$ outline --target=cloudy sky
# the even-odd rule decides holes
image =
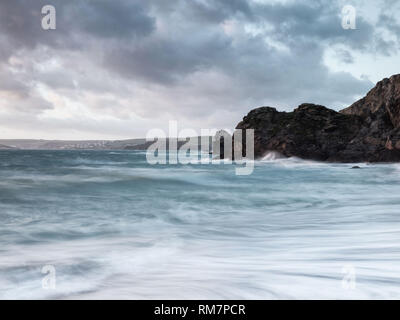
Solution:
[[[347,106],[363,95],[381,79],[400,72],[400,1],[394,0],[344,1],[208,0],[0,0],[0,138],[87,139],[116,139],[144,137],[150,128],[168,128],[168,120],[177,120],[180,128],[233,128],[250,109],[264,105],[273,106],[280,110],[291,110],[303,102],[319,103],[337,110]],[[55,5],[57,17],[57,29],[45,31],[41,28],[42,7],[48,4]],[[341,12],[344,5],[352,5],[357,9],[356,30],[343,30]]]

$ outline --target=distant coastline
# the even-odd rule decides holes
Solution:
[[[53,140],[31,139],[0,139],[0,150],[146,150],[155,141],[148,141],[144,138],[137,138],[139,139],[116,140]],[[185,141],[179,141],[177,145],[178,149],[183,144],[188,143]],[[167,146],[169,145],[167,140]]]

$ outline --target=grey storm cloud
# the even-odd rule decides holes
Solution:
[[[122,38],[147,36],[153,32],[155,28],[155,18],[148,15],[148,7],[144,1],[122,1],[118,2],[105,0],[79,1],[76,5],[72,5],[70,10],[66,10],[68,16],[64,14],[65,21],[71,20],[70,17],[75,17],[78,28],[90,34],[98,37],[113,38]]]
[[[395,40],[390,41],[385,41],[382,45],[383,49],[384,49],[386,54],[388,55],[392,54],[400,49],[400,22],[398,22],[394,16],[394,15],[393,11],[392,13],[383,13],[379,16],[379,20],[377,24],[377,26],[382,27],[386,30],[392,35]]]
[[[34,1],[26,0],[7,1],[3,0],[0,3],[0,26],[3,34],[7,36],[10,44],[18,48],[25,47],[31,48],[37,45],[44,44],[69,49],[77,49],[84,44],[84,36],[91,36],[103,38],[120,38],[149,35],[155,28],[155,18],[148,15],[148,7],[145,2],[136,0],[126,1],[92,0],[38,0]],[[57,9],[57,31],[45,35],[41,26],[41,7],[51,4]],[[81,40],[77,43],[75,35]]]
[[[368,23],[361,16],[357,18],[358,29],[350,33],[341,27],[341,11],[342,7],[333,1],[316,1],[305,3],[298,2],[261,5],[258,6],[258,18],[262,21],[266,21],[273,24],[276,36],[283,41],[294,41],[309,40],[329,42],[336,41],[344,41],[359,46],[370,40],[373,35],[373,27]]]
[[[0,91],[19,93],[20,109],[44,110],[58,107],[41,95],[43,86],[68,100],[90,99],[84,102],[90,110],[96,110],[96,102],[89,95],[108,95],[97,101],[99,110],[118,110],[119,114],[133,114],[150,118],[155,115],[177,118],[183,115],[189,122],[191,113],[209,122],[214,114],[213,124],[223,126],[229,123],[220,117],[216,120],[218,114],[230,113],[229,121],[241,118],[250,108],[265,104],[291,109],[303,102],[314,102],[337,108],[350,104],[355,98],[366,93],[373,83],[364,78],[357,78],[348,72],[335,72],[323,61],[326,49],[333,48],[337,59],[347,65],[354,64],[356,54],[368,53],[385,56],[398,52],[398,21],[386,10],[390,0],[382,2],[382,10],[376,25],[361,15],[357,17],[357,30],[344,30],[341,26],[341,9],[343,4],[335,1],[303,1],[197,0],[178,0],[174,1],[156,0],[143,1],[139,0],[18,0],[10,1],[0,0],[0,65],[2,73],[0,80]],[[49,3],[57,9],[57,30],[45,31],[41,28],[41,8]],[[44,67],[50,59],[56,60],[56,66]],[[383,38],[382,32],[393,34],[391,39]],[[31,106],[39,103],[37,109]]]
[[[253,11],[248,1],[244,0],[208,0],[206,1],[188,1],[186,4],[187,8],[186,12],[191,15],[193,19],[208,23],[220,23],[227,19],[232,18],[230,17],[240,15],[245,18],[250,19],[254,17]]]
[[[355,79],[349,74],[331,74],[322,63],[323,47],[328,44],[349,42],[353,48],[364,49],[373,37],[373,27],[360,19],[360,31],[353,32],[351,36],[341,26],[340,15],[340,7],[320,2],[311,2],[307,4],[259,4],[251,6],[245,1],[212,1],[202,2],[190,1],[169,10],[167,14],[159,16],[161,20],[167,20],[171,33],[151,36],[140,43],[111,49],[105,56],[105,66],[124,76],[169,85],[185,81],[187,76],[199,70],[217,70],[236,80],[236,84],[245,90],[244,97],[251,95],[254,99],[278,101],[288,104],[305,99],[320,98],[320,94],[311,97],[309,92],[321,90],[326,93],[327,99],[322,99],[321,103],[329,103],[349,100],[348,86],[351,85],[354,91],[351,95],[363,92],[371,85],[368,81]],[[272,25],[273,30],[265,31],[265,35],[226,35],[220,27],[221,22],[232,18],[238,19],[240,23],[259,25],[267,23]],[[290,52],[282,52],[266,42],[262,36],[268,36],[289,48]],[[226,8],[218,11],[220,15],[218,19],[214,8]],[[204,20],[209,23],[203,27]]]

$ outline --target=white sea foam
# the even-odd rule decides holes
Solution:
[[[265,154],[261,161],[274,161],[278,159],[283,159],[287,158],[285,157],[281,154],[279,152],[273,151],[269,151],[271,152],[267,152],[266,156]]]
[[[398,164],[360,165],[362,170],[349,170],[352,165],[322,163],[290,158],[270,158],[255,162],[256,166],[253,175],[241,177],[235,175],[234,165],[200,165],[150,166],[145,163],[145,154],[125,152],[118,161],[111,161],[108,151],[89,153],[76,152],[66,154],[54,153],[52,163],[47,162],[47,153],[33,152],[27,164],[17,156],[2,161],[10,166],[0,167],[0,298],[9,299],[49,298],[62,299],[84,298],[129,299],[318,299],[375,298],[400,299],[400,267],[399,259],[400,245],[400,178]],[[56,270],[56,290],[42,289],[43,265],[53,265]],[[343,285],[343,270],[354,269],[356,275],[354,290]],[[120,166],[119,161],[129,163]],[[76,165],[77,158],[82,164]]]

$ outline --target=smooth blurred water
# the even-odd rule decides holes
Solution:
[[[0,299],[50,298],[169,299],[295,299],[400,298],[400,164],[361,165],[362,170],[352,170],[349,164],[326,164],[290,159],[257,161],[252,176],[236,176],[234,165],[201,164],[152,166],[147,164],[145,152],[125,151],[0,151]],[[56,270],[56,289],[42,289],[42,268],[52,264]],[[355,282],[342,281],[348,270],[355,271]]]

